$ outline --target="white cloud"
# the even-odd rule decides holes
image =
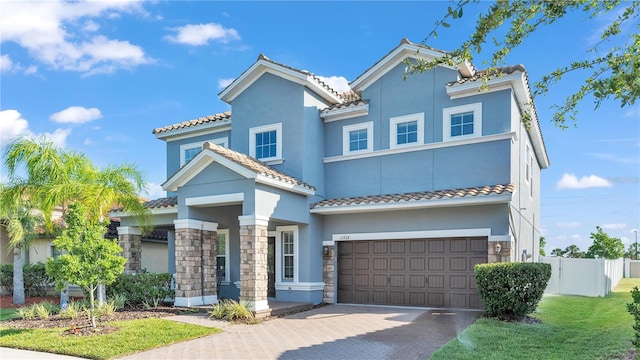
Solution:
[[[87,108],[80,106],[71,106],[61,111],[50,115],[50,119],[55,122],[62,123],[70,123],[79,124],[102,118],[102,115],[99,109],[95,108]]]
[[[610,161],[623,164],[633,164],[638,163],[638,157],[630,156],[622,156],[617,154],[605,153],[591,153],[590,156],[597,159],[603,160]]]
[[[218,79],[218,89],[223,89],[225,88],[232,83],[235,79]]]
[[[341,76],[332,76],[328,77],[318,76],[318,78],[325,83],[338,92],[341,93],[350,91],[351,89],[349,85],[349,81],[345,78]]]
[[[4,72],[12,70],[13,66],[13,63],[11,59],[7,54],[4,54],[0,56],[0,72]]]
[[[620,237],[621,242],[624,244],[629,244],[631,243],[629,238],[624,236]]]
[[[583,237],[579,234],[574,234],[570,236],[571,239],[575,240],[579,240]]]
[[[556,227],[561,228],[576,228],[582,225],[581,224],[580,222],[558,222],[557,224],[556,222]]]
[[[602,229],[615,230],[623,229],[627,227],[627,224],[623,223],[612,223],[610,224],[603,224],[601,227]]]
[[[31,131],[29,129],[28,121],[22,117],[18,111],[14,110],[4,110],[0,112],[0,147],[18,137],[31,135]]]
[[[89,73],[108,73],[120,68],[130,68],[137,65],[153,62],[153,60],[147,57],[141,48],[126,41],[111,40],[99,35],[92,35],[100,28],[91,19],[112,14],[131,13],[144,13],[141,2],[117,1],[77,2],[47,1],[39,2],[25,1],[3,2],[3,10],[0,16],[0,31],[2,35],[2,42],[13,42],[26,49],[31,57],[56,69]]]
[[[611,187],[612,183],[605,179],[595,175],[585,176],[579,179],[573,174],[564,173],[562,177],[557,183],[556,187],[558,190],[569,189],[582,189],[602,187]]]
[[[207,45],[210,40],[218,41],[224,44],[234,40],[239,40],[241,39],[237,31],[232,28],[228,28],[216,23],[209,23],[205,24],[189,24],[184,26],[171,28],[169,30],[174,31],[176,35],[168,35],[164,37],[167,41],[195,46]]]
[[[147,189],[141,196],[150,200],[155,199],[166,197],[166,192],[163,190],[161,185],[159,184],[154,183],[150,182],[151,183],[147,183]]]
[[[21,114],[16,110],[4,110],[0,112],[0,146],[3,146],[9,142],[19,137],[28,137],[35,138],[43,136],[47,138],[59,147],[65,147],[67,138],[71,132],[71,129],[66,129],[58,128],[52,133],[45,132],[47,133],[38,134],[34,133],[29,129],[29,125],[27,120],[23,118]]]

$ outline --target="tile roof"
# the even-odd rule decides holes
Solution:
[[[478,80],[482,80],[486,76],[488,75],[488,70],[486,69],[484,70],[476,71],[474,75],[469,77],[461,77],[459,80],[447,83],[446,86],[453,86],[470,82],[474,82]],[[489,78],[493,78],[504,75],[509,75],[517,71],[527,73],[523,65],[509,65],[511,66],[498,67],[494,69],[498,72],[495,74],[489,74]]]
[[[151,134],[156,134],[184,128],[192,127],[203,124],[212,123],[219,121],[227,120],[231,118],[231,112],[227,111],[222,113],[214,114],[183,122],[154,129]]]
[[[311,205],[312,209],[360,205],[366,205],[409,202],[431,200],[460,198],[465,197],[482,196],[497,195],[505,193],[513,193],[515,190],[515,184],[507,184],[505,185],[498,185],[466,188],[460,189],[442,190],[427,192],[416,192],[385,195],[378,195],[332,199],[324,200]]]
[[[117,229],[121,224],[119,220],[112,218],[108,227],[108,230],[104,237],[109,239],[118,238],[118,233]],[[154,240],[167,241],[167,230],[153,229],[151,233],[143,237],[143,239],[150,240]]]
[[[164,208],[173,207],[177,205],[177,196],[168,197],[162,198],[146,201],[144,203],[144,207],[151,209]],[[116,212],[123,211],[124,209],[122,206],[113,208],[111,211]]]
[[[210,142],[206,142],[203,146],[204,149],[208,149],[219,155],[259,174],[277,180],[291,184],[305,187],[306,188],[315,191],[315,187],[308,184],[275,169],[254,158],[249,156]]]

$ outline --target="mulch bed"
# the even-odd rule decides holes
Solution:
[[[86,316],[81,316],[77,319],[62,318],[58,315],[53,315],[46,319],[9,319],[1,322],[1,326],[16,329],[57,328],[67,328],[62,335],[75,336],[85,336],[110,333],[119,329],[106,323],[113,321],[142,319],[143,318],[157,318],[177,315],[183,313],[188,309],[171,307],[158,307],[158,308],[146,310],[125,310],[117,311],[111,315],[103,316],[97,324],[96,329],[92,328],[90,321]],[[45,301],[49,301],[59,305],[59,297],[28,297],[23,305],[13,305],[11,296],[0,296],[0,303],[2,308],[18,308],[23,306],[27,306]]]

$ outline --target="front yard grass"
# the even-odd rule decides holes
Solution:
[[[604,298],[575,296],[545,296],[540,303],[537,312],[531,315],[542,322],[538,324],[503,322],[486,318],[480,319],[435,353],[430,359],[562,359],[628,359],[633,349],[631,342],[634,333],[632,326],[634,321],[632,315],[627,312],[626,304],[632,302],[630,292],[633,286],[640,286],[640,279],[622,279],[614,291]]]
[[[116,321],[107,324],[119,327],[119,331],[101,335],[85,336],[62,336],[66,328],[43,329],[16,329],[2,328],[0,322],[0,346],[69,355],[93,359],[110,359],[179,342],[201,337],[220,332],[220,329],[182,323],[156,318],[143,319],[124,321]]]
[[[6,320],[9,319],[16,317],[16,309],[8,308],[0,308],[0,321]]]

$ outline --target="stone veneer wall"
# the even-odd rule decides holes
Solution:
[[[335,293],[335,261],[334,263],[335,246],[331,245],[329,246],[325,245],[330,250],[326,256],[323,251],[323,280],[325,284],[323,291],[323,302],[330,304],[334,303]],[[324,245],[322,250],[324,251]]]
[[[508,262],[512,262],[514,258],[514,241],[489,241],[488,246],[488,263]],[[495,250],[495,246],[497,242],[501,245],[501,249],[498,254]]]
[[[202,268],[204,284],[203,296],[210,296],[217,295],[217,280],[216,276],[217,254],[217,231],[202,230]]]
[[[190,298],[217,294],[216,281],[216,231],[211,231],[188,228],[177,228],[175,232],[176,278],[175,297]]]
[[[260,308],[255,308],[257,304],[262,303],[266,305],[268,288],[267,257],[268,248],[267,233],[267,226],[261,225],[241,225],[240,228],[240,301],[249,301],[252,306],[252,310],[264,310]]]
[[[124,272],[128,274],[133,274],[137,273],[141,271],[141,235],[135,234],[120,234],[118,237],[118,244],[123,248],[122,255],[126,260]]]

